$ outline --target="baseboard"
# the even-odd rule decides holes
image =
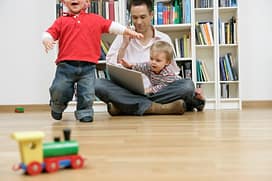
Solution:
[[[0,112],[7,112],[5,113],[11,112],[15,112],[15,109],[19,107],[22,108],[24,108],[24,112],[32,112],[45,111],[49,111],[50,109],[49,105],[47,104],[36,104],[32,105],[0,105]]]
[[[4,113],[15,112],[15,109],[19,107],[22,108],[24,108],[24,112],[38,112],[42,111],[49,112],[50,110],[50,108],[48,104],[37,104],[33,105],[0,105],[0,113]],[[94,112],[105,112],[107,111],[106,104],[100,101],[94,103]],[[66,112],[74,112],[75,109],[76,111],[76,103],[71,102],[65,111]]]
[[[15,112],[16,107],[20,107],[24,108],[25,113],[26,112],[33,112],[46,111],[50,111],[50,108],[48,104],[36,104],[32,105],[0,105],[0,113],[3,112],[7,113],[8,112]],[[258,100],[256,101],[242,101],[242,107],[243,109],[254,108],[256,109],[261,108],[271,108],[272,110],[272,100],[258,101]],[[105,112],[107,111],[106,104],[105,104],[102,102],[95,102],[94,105],[94,111],[97,112]],[[75,103],[71,103],[68,107],[65,112],[74,112],[76,105]]]
[[[262,101],[264,100],[258,101],[260,100],[256,100],[254,101],[242,101],[242,107],[243,109],[252,108],[256,108],[254,109],[261,108],[272,108],[272,100],[266,100]]]

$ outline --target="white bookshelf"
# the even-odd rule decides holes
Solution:
[[[193,58],[193,60],[201,59],[207,66],[209,76],[211,80],[205,81],[197,81],[195,78],[196,86],[201,86],[205,95],[207,102],[205,109],[241,109],[241,102],[239,74],[240,70],[239,61],[239,48],[238,39],[233,43],[225,43],[219,42],[219,17],[222,22],[228,22],[233,15],[238,20],[238,4],[234,7],[219,7],[220,1],[222,2],[222,0],[209,0],[209,6],[205,8],[200,7],[201,0],[195,0],[196,3],[194,7],[194,22],[203,21],[209,21],[213,23],[212,30],[214,43],[210,45],[201,45],[197,44],[195,38],[195,43],[193,49],[195,49],[195,55]],[[230,52],[235,62],[236,69],[237,67],[238,80],[222,80],[220,76],[220,70],[219,57],[227,54]],[[228,91],[227,96],[222,96],[222,91],[227,92],[222,87],[223,84],[228,85]],[[194,24],[193,32],[194,30],[195,32],[196,24]],[[237,37],[237,31],[236,34]]]
[[[240,80],[240,66],[239,51],[238,24],[239,26],[238,19],[239,19],[238,14],[239,16],[238,10],[239,6],[238,5],[238,0],[237,1],[236,6],[232,7],[220,7],[219,1],[216,7],[216,16],[218,20],[220,18],[222,22],[227,22],[233,17],[235,17],[236,21],[236,27],[237,25],[234,35],[235,36],[233,41],[224,43],[220,42],[216,45],[217,55],[217,61],[219,61],[219,56],[223,56],[227,53],[231,53],[234,62],[234,66],[236,70],[238,76],[238,80],[232,80],[224,81],[220,80],[220,78],[218,75],[218,84],[217,83],[218,91],[218,104],[217,108],[220,109],[241,109],[241,101]],[[222,88],[223,83],[224,84],[228,85],[229,89],[228,97],[225,97],[221,96]],[[218,74],[219,76],[220,75],[220,71],[218,68]],[[217,35],[219,40],[219,32]]]

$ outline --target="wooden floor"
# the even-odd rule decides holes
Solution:
[[[109,181],[114,180],[118,181],[122,180],[129,181],[133,180],[146,181],[227,181],[272,181],[272,108],[266,109],[255,109],[219,111],[207,111],[199,113],[194,112],[179,116],[174,116],[112,117],[105,113],[95,113],[95,122],[89,124],[76,122],[72,113],[64,113],[64,121],[53,121],[48,112],[0,113],[0,180],[7,181],[30,180],[36,179],[40,181],[71,180]],[[44,141],[51,141],[53,137],[61,134],[61,130],[68,127],[72,129],[72,138],[78,140],[80,147],[80,152],[87,160],[86,166],[79,170],[64,169],[51,174],[43,173],[33,178],[18,172],[13,172],[11,168],[13,164],[20,162],[17,142],[9,138],[12,132],[18,131],[41,130],[46,134]]]

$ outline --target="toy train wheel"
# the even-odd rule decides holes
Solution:
[[[57,161],[50,161],[46,163],[46,165],[45,170],[49,173],[57,171],[59,169],[59,165]]]
[[[71,167],[74,169],[82,168],[84,163],[84,161],[82,157],[80,156],[76,156],[72,158],[71,163]]]
[[[40,163],[35,161],[33,162],[31,162],[27,167],[27,171],[26,169],[27,173],[27,174],[32,175],[36,175],[40,173],[41,173],[42,169],[42,167]]]

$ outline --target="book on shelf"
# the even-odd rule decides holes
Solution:
[[[114,1],[115,0],[109,0],[107,6],[108,4],[109,15],[109,19],[114,21],[115,19],[114,4],[115,6]]]
[[[227,53],[223,58],[226,65],[226,69],[228,76],[229,79],[227,80],[233,81],[234,80],[232,68],[230,64],[230,62],[228,58]]]
[[[197,21],[195,25],[195,29],[196,43],[198,45],[205,45],[204,38],[201,31],[200,26],[198,22]]]
[[[212,30],[213,24],[212,22],[204,21],[198,21],[198,23],[197,21],[195,25],[196,31],[196,36],[197,44],[202,45],[213,45],[214,43],[213,36],[213,32]]]
[[[109,47],[105,41],[101,40],[101,45],[102,49],[105,54],[106,55],[107,55],[109,48]]]
[[[222,81],[234,81],[238,80],[238,75],[237,68],[233,65],[235,65],[235,63],[234,61],[231,53],[228,53],[224,55],[219,57],[220,75]]]
[[[197,81],[209,81],[210,79],[207,69],[206,65],[204,61],[200,60],[197,59],[196,62],[197,79]]]
[[[230,97],[229,92],[229,84],[225,83],[222,83],[220,87],[221,87],[221,98],[229,98]]]
[[[181,56],[180,46],[180,42],[179,38],[175,38],[174,41],[175,41],[175,45],[174,43],[175,47],[176,57],[180,58]]]
[[[157,19],[156,17],[157,21],[156,24],[159,25],[163,24],[163,16],[164,6],[163,2],[157,2]]]
[[[101,52],[99,60],[106,60],[106,54],[103,49],[101,45]]]
[[[227,80],[224,66],[223,57],[219,57],[219,61],[220,71],[220,80],[222,81],[226,81]]]
[[[182,23],[191,23],[191,0],[183,0],[183,12],[184,22]]]
[[[210,81],[210,79],[209,75],[205,61],[200,61],[200,67],[204,77],[205,82],[206,81]]]
[[[238,70],[237,72],[238,69],[237,64],[236,64],[234,59],[233,58],[232,54],[230,53],[228,53],[224,56],[226,56],[229,62],[233,76],[234,80],[238,80]]]

